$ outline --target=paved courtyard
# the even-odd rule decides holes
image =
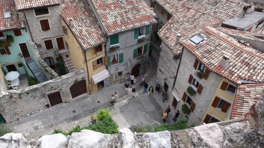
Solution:
[[[166,108],[170,102],[163,103],[161,98],[161,93],[159,94],[156,92],[152,95],[147,96],[146,92],[143,95],[143,86],[139,86],[140,80],[139,76],[135,85],[138,93],[136,98],[133,98],[131,94],[125,95],[123,84],[118,84],[105,88],[99,92],[90,96],[86,95],[80,96],[74,100],[69,103],[62,103],[26,118],[24,118],[18,121],[11,123],[10,126],[14,128],[14,132],[18,132],[23,133],[26,137],[31,138],[37,138],[42,135],[47,134],[52,134],[55,129],[60,129],[68,131],[77,125],[82,127],[88,125],[91,121],[90,116],[100,109],[109,107],[112,116],[119,126],[119,128],[128,128],[133,125],[137,125],[141,123],[146,125],[158,123],[162,123],[162,113]],[[149,85],[155,87],[155,75],[157,67],[156,61],[151,55],[148,62],[148,71],[146,75],[146,80],[148,81]],[[120,97],[115,105],[110,107],[111,96],[114,92],[118,92]],[[172,123],[171,119],[174,115],[173,110],[169,115],[167,122]]]

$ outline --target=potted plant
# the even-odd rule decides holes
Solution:
[[[14,40],[13,36],[9,35],[7,35],[6,39],[9,45],[10,44],[14,42]]]
[[[5,47],[7,44],[5,40],[0,40],[0,47]]]
[[[201,80],[203,77],[203,73],[201,71],[197,71],[196,74]]]
[[[196,94],[196,92],[190,85],[187,89],[187,93],[188,92],[190,96],[192,96]]]
[[[183,104],[182,106],[182,110],[185,114],[189,114],[191,112],[189,108],[186,104]]]
[[[118,46],[112,46],[111,48],[110,46],[110,51],[114,51],[120,47]]]
[[[138,41],[136,42],[141,43],[145,41],[145,37],[138,39]]]
[[[92,124],[95,124],[97,120],[97,118],[93,115],[91,116]]]

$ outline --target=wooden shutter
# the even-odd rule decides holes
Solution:
[[[119,43],[119,35],[117,34],[110,37],[110,45],[117,44]]]
[[[138,49],[136,49],[138,48],[134,49],[133,59],[134,57],[134,59],[137,58]]]
[[[51,30],[50,29],[50,28],[48,20],[40,20],[41,27],[43,31]]]
[[[226,101],[221,111],[225,113],[226,113],[229,108],[231,104],[227,102]]]
[[[120,53],[119,56],[119,63],[123,63],[123,53]]]
[[[108,65],[108,57],[106,55],[104,58],[104,65]]]
[[[209,123],[209,121],[211,118],[211,116],[207,114],[204,120],[204,123]]]
[[[200,83],[197,90],[198,95],[199,94],[201,94],[203,87]]]
[[[149,34],[149,30],[150,26],[146,26],[146,30],[145,34],[148,35]]]
[[[161,8],[161,13],[163,16],[164,12],[164,8]]]
[[[8,46],[5,46],[5,49],[8,55],[9,54],[10,55],[11,54],[9,49]]]
[[[134,39],[138,39],[139,33],[139,29],[135,29],[134,38]]]
[[[213,102],[212,106],[216,108],[220,100],[220,98],[219,97],[215,97],[214,101]]]
[[[193,76],[191,74],[189,77],[188,83],[189,82],[190,85],[193,79]]]
[[[60,50],[61,50],[65,49],[64,42],[62,37],[58,38],[56,38],[59,51]]]
[[[184,91],[183,97],[182,98],[183,102],[185,102],[187,95]]]
[[[93,62],[93,70],[96,70],[97,68],[97,60]]]
[[[193,111],[195,107],[195,103],[193,102],[192,102],[190,110],[193,112]]]
[[[210,71],[206,68],[205,72],[203,76],[204,79],[207,79]]]
[[[167,14],[167,21],[169,21],[171,17],[171,15],[169,14]]]
[[[20,29],[16,29],[18,30],[13,30],[15,36],[19,36],[23,34],[22,33]]]
[[[194,66],[194,69],[197,69],[197,66],[199,62],[196,58],[193,68]]]
[[[148,44],[144,45],[144,49],[143,54],[146,54],[147,52],[148,45],[146,45]]]
[[[226,90],[226,89],[228,85],[228,83],[224,81],[223,82],[220,89],[225,90]]]
[[[48,48],[48,50],[53,48],[52,40],[48,40],[44,41],[46,48],[47,50]]]

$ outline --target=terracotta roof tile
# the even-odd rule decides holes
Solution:
[[[150,15],[149,10],[150,9],[147,5],[143,0],[125,0],[121,1],[115,0],[92,0],[92,1],[96,8],[96,10],[100,17],[102,21],[103,25],[108,33],[108,35],[110,35],[127,30],[133,29],[152,24],[157,23],[155,19]]]
[[[65,6],[61,14],[62,17],[65,21],[71,30],[78,41],[84,49],[87,49],[103,43],[104,42],[106,42],[106,39],[103,34],[96,22],[96,19],[92,12],[89,8],[88,4],[82,0],[62,0],[62,3],[66,5]],[[69,18],[73,18],[72,19],[71,25],[69,25]]]
[[[21,14],[16,11],[14,1],[12,0],[0,0],[0,30],[7,30],[15,28],[24,28],[25,26],[23,21],[22,18]],[[4,18],[4,12],[6,12],[9,11],[11,15],[11,17],[9,18]]]
[[[16,5],[16,9],[18,10],[29,9],[38,7],[47,6],[59,4],[59,1],[57,0],[15,0]]]
[[[260,97],[261,96],[257,94],[261,94],[261,93],[264,88],[264,84],[258,83],[253,83],[249,84],[250,83],[246,84],[242,84],[238,85],[237,91],[235,97],[234,103],[233,105],[233,109],[231,113],[231,119],[239,118],[240,117],[244,115],[249,111],[250,107],[258,101]]]
[[[263,68],[264,60],[264,55],[258,51],[252,48],[247,47],[243,45],[238,42],[233,38],[222,32],[214,28],[210,27],[206,27],[184,38],[181,43],[190,51],[202,62],[211,70],[223,76],[232,81],[237,82],[242,79],[243,80],[247,80],[259,82],[264,82],[264,78],[263,76],[264,72]],[[202,46],[198,45],[193,48],[189,48],[190,44],[193,45],[189,40],[192,37],[197,34],[199,34],[206,38],[205,44]],[[229,59],[229,63],[223,68],[219,68],[219,64],[222,59],[224,55],[230,55]]]

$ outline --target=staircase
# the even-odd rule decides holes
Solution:
[[[67,52],[65,53],[61,53],[61,55],[63,58],[64,63],[66,68],[69,73],[75,71],[76,70],[74,66],[68,53]]]
[[[49,80],[47,78],[45,75],[37,64],[34,60],[30,60],[26,61],[26,62],[29,68],[39,83],[41,83]]]

